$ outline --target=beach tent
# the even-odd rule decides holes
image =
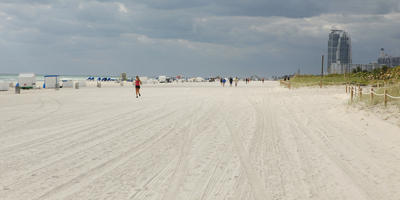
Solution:
[[[35,87],[36,85],[36,78],[35,74],[29,73],[31,74],[19,74],[18,81],[20,88],[27,89],[31,89]]]
[[[8,82],[4,81],[0,81],[0,91],[8,91],[9,90],[9,86],[10,84]]]
[[[74,82],[71,80],[62,80],[63,89],[64,88],[73,88],[74,86]]]
[[[59,82],[59,76],[57,75],[48,75],[44,76],[44,88],[56,88],[56,86]]]
[[[159,83],[165,83],[168,81],[166,79],[168,78],[165,76],[159,76],[158,79]]]
[[[204,82],[205,80],[205,79],[201,77],[197,77],[195,80],[195,82]]]

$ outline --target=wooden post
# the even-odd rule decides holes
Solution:
[[[320,84],[320,88],[322,88],[322,82],[324,70],[324,55],[322,55],[321,70],[321,77]]]
[[[291,89],[291,82],[289,80],[288,84],[288,88]]]
[[[371,90],[370,97],[371,105],[373,105],[374,95],[373,91],[374,92],[373,88],[372,87]]]
[[[359,97],[361,101],[362,95],[362,89],[363,88],[359,87]]]
[[[351,103],[353,103],[353,87],[351,87]]]
[[[385,89],[384,92],[384,104],[386,108],[387,106],[387,99],[388,101],[387,93],[387,89]]]
[[[346,82],[346,95],[348,92],[348,86]]]

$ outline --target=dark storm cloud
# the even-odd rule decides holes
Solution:
[[[367,0],[286,0],[282,1],[274,0],[195,0],[191,1],[181,0],[100,0],[94,1],[66,0],[2,0],[0,6],[0,72],[10,72],[31,71],[43,73],[116,73],[123,71],[153,75],[164,73],[174,74],[179,73],[204,75],[237,73],[247,75],[258,73],[268,75],[293,72],[302,67],[302,71],[312,73],[318,71],[320,55],[326,52],[327,36],[331,28],[342,28],[351,33],[353,44],[353,61],[358,62],[370,62],[376,60],[378,49],[384,47],[394,54],[399,52],[400,3],[396,0],[383,0],[379,1]]]
[[[178,9],[197,8],[199,12],[211,13],[215,15],[250,16],[262,16],[266,17],[271,16],[298,17],[309,17],[319,15],[324,13],[375,14],[384,14],[399,11],[399,1],[395,0],[382,0],[378,1],[374,0],[322,0],[259,0],[249,0],[245,1],[241,0],[198,0],[194,1],[176,0],[169,1],[161,0],[140,0],[134,2],[139,2],[153,8],[171,10]]]

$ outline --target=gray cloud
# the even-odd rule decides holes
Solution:
[[[295,72],[300,66],[303,72],[314,73],[318,72],[321,54],[326,53],[328,32],[332,27],[343,28],[350,32],[353,40],[353,62],[370,62],[376,60],[379,48],[384,47],[394,54],[399,54],[400,38],[400,9],[398,0],[373,1],[369,0],[341,0],[335,1],[299,0],[272,1],[252,0],[246,1],[234,0],[200,1],[166,0],[106,1],[53,0],[29,1],[17,0],[15,1],[1,1],[0,6],[0,72],[12,72],[31,71],[39,73],[54,73],[117,74],[124,71],[136,74],[158,75],[162,73],[173,75],[179,73],[190,75],[201,75],[234,74],[249,75],[257,73],[263,75],[271,75]]]
[[[179,9],[197,8],[198,12],[209,13],[216,15],[241,16],[267,16],[304,17],[309,17],[319,15],[325,13],[336,13],[359,14],[385,14],[399,11],[399,1],[395,0],[349,0],[338,0],[334,1],[328,0],[287,0],[283,1],[279,0],[250,0],[246,1],[238,0],[198,0],[194,1],[176,0],[165,1],[161,0],[140,0],[134,2],[139,2],[153,8],[160,9],[174,10]]]

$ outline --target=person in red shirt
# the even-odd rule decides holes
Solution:
[[[138,98],[138,96],[141,96],[140,91],[140,87],[142,83],[138,76],[136,76],[135,84],[136,92],[136,98]]]

